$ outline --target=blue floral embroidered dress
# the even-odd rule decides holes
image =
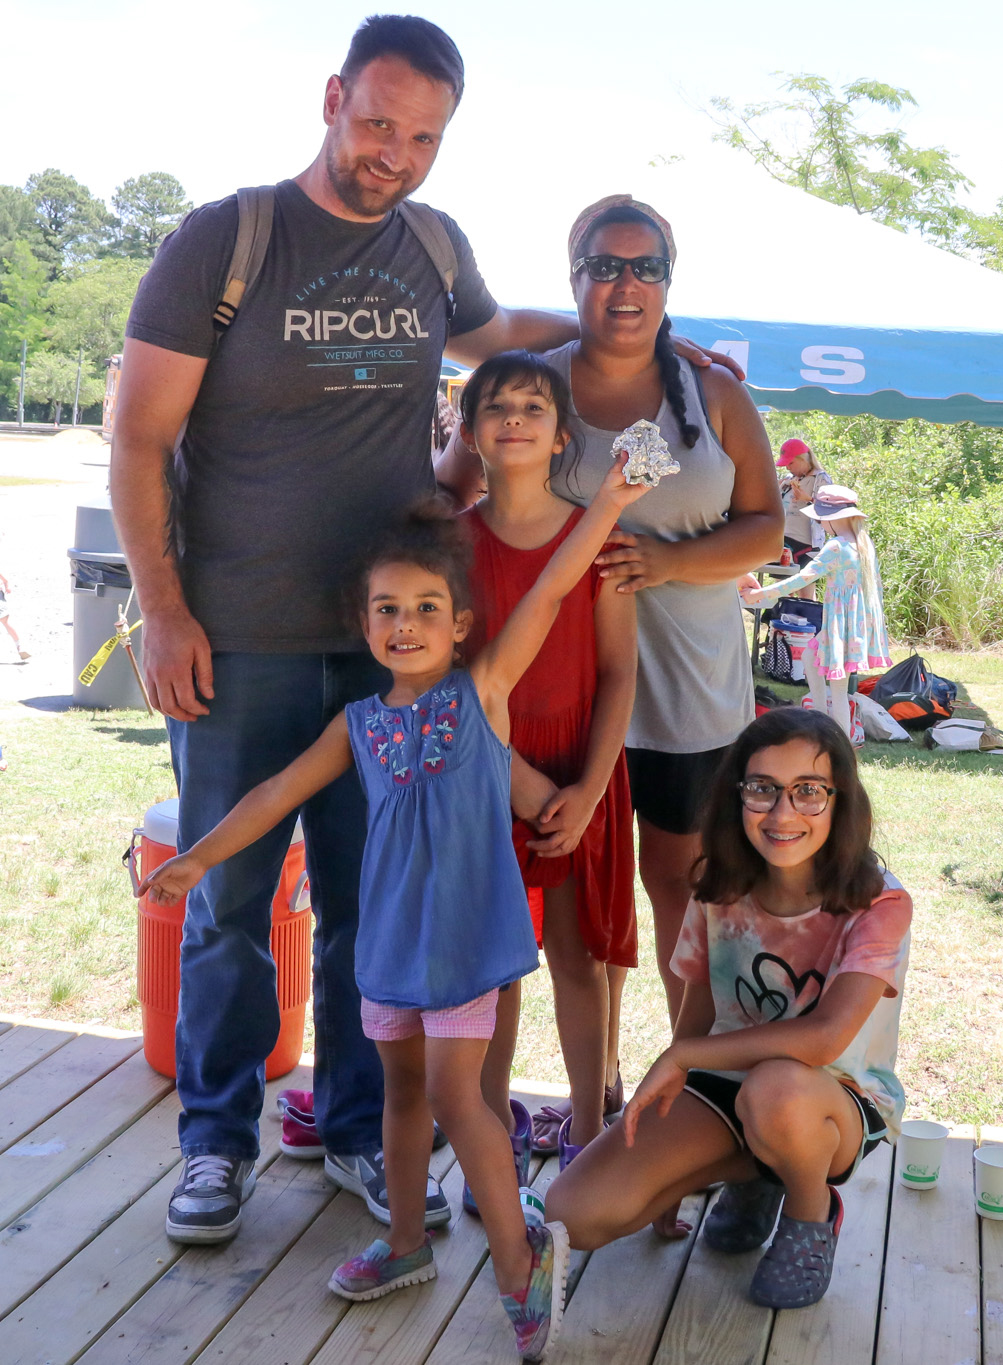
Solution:
[[[459,1005],[536,970],[538,953],[522,880],[511,837],[510,752],[491,729],[468,673],[453,672],[409,706],[389,707],[377,695],[346,706],[349,737],[368,804],[368,832],[361,873],[359,930],[356,946],[356,978],[362,995],[375,1002],[408,1008],[443,1009]]]

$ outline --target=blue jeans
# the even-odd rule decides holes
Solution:
[[[275,967],[269,949],[271,905],[296,818],[296,813],[239,854],[211,870],[189,895],[181,951],[181,986],[176,1039],[181,1148],[185,1156],[214,1153],[243,1160],[258,1155],[258,1123],[264,1095],[264,1061],[277,1042],[280,1026]],[[389,675],[367,654],[261,654],[224,652],[213,655],[215,698],[208,703],[210,714],[192,722],[167,721],[180,798],[179,849],[185,851],[216,824],[252,787],[281,770],[315,741],[329,720],[349,702],[384,688]],[[301,810],[314,916],[315,1106],[319,1131],[329,1151],[348,1155],[380,1143],[384,1079],[375,1046],[362,1032],[354,963],[359,878],[366,823],[365,800],[354,768],[311,798]]]

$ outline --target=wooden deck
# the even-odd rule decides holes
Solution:
[[[237,1238],[227,1246],[184,1250],[165,1239],[164,1218],[179,1159],[176,1134],[177,1100],[172,1085],[147,1067],[137,1038],[54,1024],[0,1020],[0,1365],[182,1365],[306,1365],[513,1362],[511,1332],[498,1306],[481,1226],[461,1212],[436,1240],[437,1280],[367,1305],[347,1305],[325,1289],[332,1266],[379,1232],[361,1201],[328,1185],[319,1162],[295,1162],[278,1153],[279,1123],[263,1118],[258,1184]],[[647,1231],[572,1263],[572,1294],[561,1338],[547,1359],[557,1365],[865,1365],[1001,1365],[1003,1361],[1003,1223],[980,1222],[973,1212],[972,1151],[977,1139],[1003,1141],[1003,1131],[954,1133],[939,1188],[919,1195],[893,1184],[889,1150],[874,1153],[845,1191],[846,1215],[831,1292],[814,1309],[775,1314],[752,1305],[744,1294],[757,1255],[728,1258],[708,1252],[698,1234],[682,1244],[663,1244]],[[447,1148],[434,1159],[453,1207],[458,1210],[462,1175]],[[274,1094],[285,1085],[310,1085],[302,1068],[270,1086],[266,1112],[274,1112]],[[693,1196],[685,1213],[698,1224],[708,1199]],[[541,1189],[554,1172],[554,1161],[533,1170]]]

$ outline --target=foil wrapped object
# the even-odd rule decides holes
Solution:
[[[617,437],[611,450],[614,458],[621,450],[626,452],[628,457],[624,470],[625,479],[631,484],[643,484],[650,488],[656,487],[662,477],[679,472],[680,467],[678,461],[674,459],[657,426],[646,419],[641,419],[630,426]]]

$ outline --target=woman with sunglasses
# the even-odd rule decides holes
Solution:
[[[783,518],[769,440],[745,387],[724,366],[699,367],[675,354],[665,306],[676,251],[669,224],[651,207],[622,194],[596,202],[578,215],[569,238],[571,279],[580,321],[580,339],[548,353],[546,359],[570,384],[581,455],[574,472],[554,469],[552,491],[584,506],[605,477],[615,436],[642,417],[656,423],[681,467],[624,516],[610,546],[597,562],[621,592],[636,594],[639,660],[636,701],[626,743],[631,792],[639,824],[640,875],[653,907],[658,964],[674,1021],[684,986],[669,965],[689,896],[689,872],[699,852],[699,806],[722,754],[754,715],[752,674],[735,579],[780,553]],[[618,1007],[625,971],[611,967],[607,1088],[622,1096],[617,1070]],[[539,1151],[556,1145],[563,1107],[554,1104],[535,1118],[534,1144]],[[472,494],[461,452],[451,452],[436,475],[456,493]],[[545,838],[530,846],[546,854]]]
[[[605,473],[614,435],[642,417],[656,423],[681,467],[626,516],[599,562],[603,575],[617,579],[619,591],[636,594],[639,643],[637,694],[626,745],[632,793],[639,824],[641,879],[653,905],[658,963],[673,1020],[681,1004],[682,985],[669,964],[688,900],[690,869],[699,852],[699,807],[721,756],[754,715],[751,667],[735,578],[779,553],[783,523],[769,440],[747,391],[728,370],[716,365],[701,369],[675,355],[665,305],[676,252],[670,226],[653,208],[625,196],[611,196],[584,210],[570,230],[569,257],[582,337],[550,354],[549,362],[569,379],[585,446],[576,474],[554,477],[554,492],[585,503]]]
[[[872,813],[849,740],[830,718],[795,708],[777,708],[754,721],[732,746],[715,779],[703,824],[704,847],[672,966],[687,983],[671,1046],[655,1062],[625,1110],[622,1124],[601,1134],[549,1188],[546,1215],[566,1224],[573,1248],[594,1249],[673,1213],[681,1197],[714,1181],[729,1181],[703,1222],[704,1238],[714,1250],[732,1255],[753,1250],[768,1239],[783,1205],[776,1234],[752,1277],[751,1298],[766,1307],[800,1308],[818,1301],[828,1288],[843,1213],[836,1187],[848,1180],[865,1155],[898,1132],[906,1099],[894,1070],[912,901],[870,848]]]

